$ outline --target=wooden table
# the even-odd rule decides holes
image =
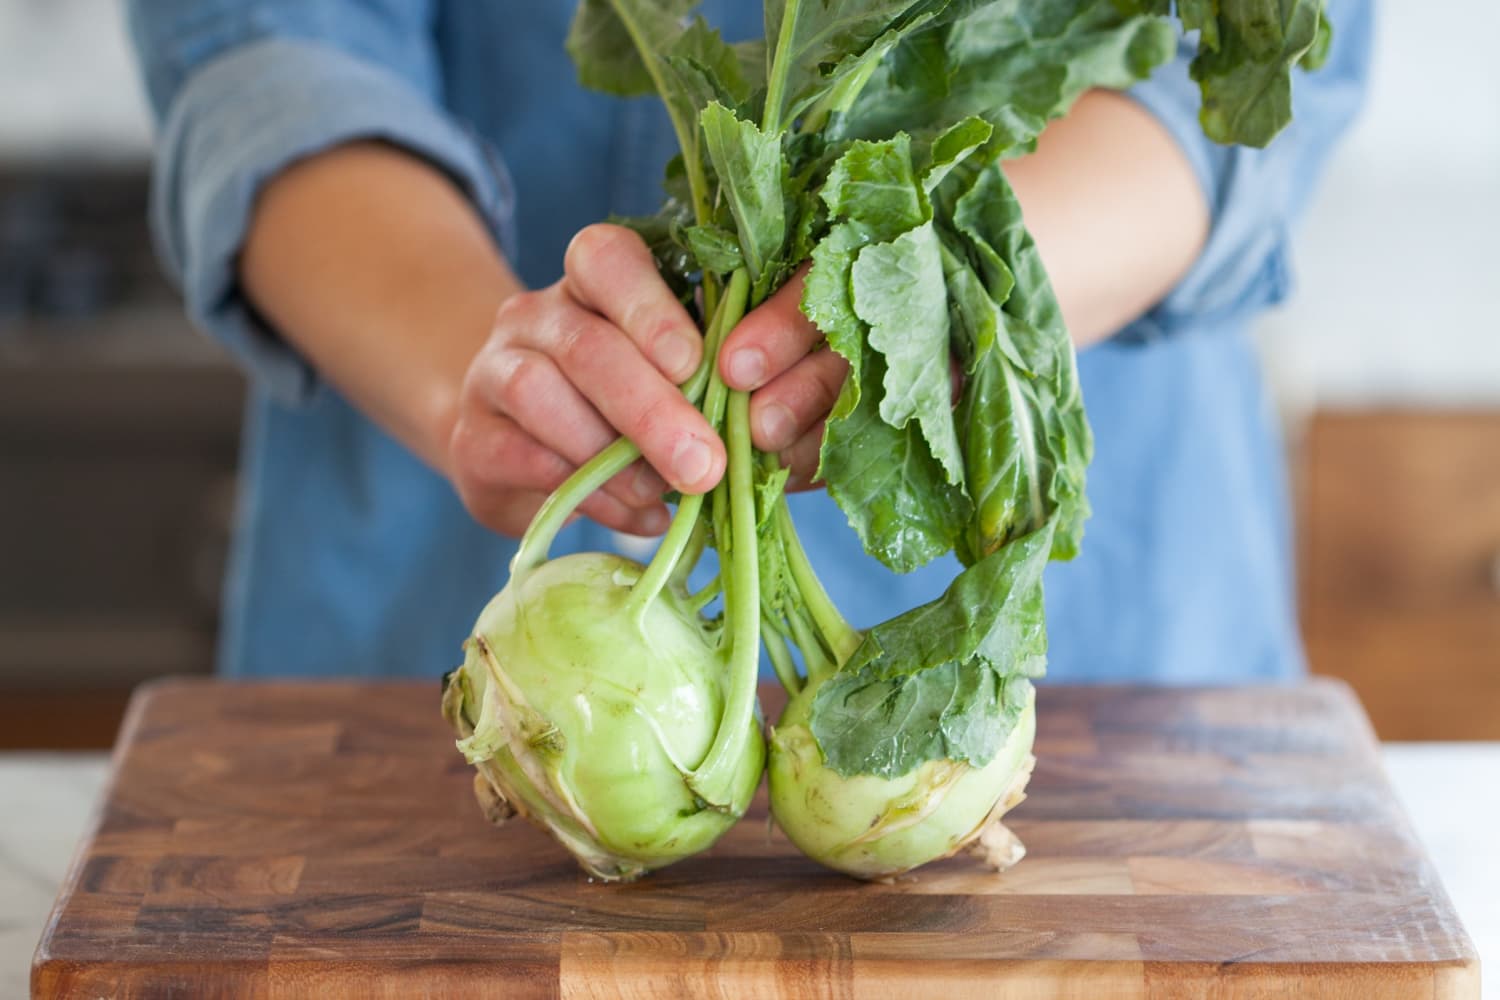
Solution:
[[[521,823],[495,831],[477,815],[469,775],[437,713],[437,683],[235,685],[191,680],[149,687],[134,702],[95,832],[84,842],[35,956],[32,993],[41,997],[634,996],[1336,997],[1360,1000],[1478,997],[1477,957],[1385,782],[1365,719],[1347,689],[1324,682],[1283,689],[1043,688],[1036,777],[1013,825],[1031,850],[1027,861],[998,878],[958,858],[892,885],[866,885],[820,870],[767,828],[763,802],[714,849],[629,886],[590,884],[553,842]]]

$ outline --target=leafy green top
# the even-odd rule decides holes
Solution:
[[[801,306],[851,368],[827,423],[819,473],[868,551],[901,573],[953,551],[966,567],[942,597],[858,635],[843,623],[807,566],[780,493],[786,477],[769,456],[691,513],[726,562],[750,552],[725,578],[726,614],[756,614],[735,601],[753,593],[773,661],[789,687],[802,686],[786,646],[797,648],[817,690],[810,723],[829,764],[841,773],[899,774],[936,757],[982,764],[1003,742],[1046,659],[1040,576],[1047,560],[1076,555],[1088,513],[1083,481],[1092,450],[1072,349],[1046,274],[999,162],[1031,148],[1042,129],[1089,87],[1128,87],[1173,57],[1179,42],[1175,18],[1199,40],[1191,72],[1203,91],[1202,126],[1215,141],[1265,145],[1291,118],[1291,69],[1320,62],[1330,39],[1320,0],[853,0],[765,0],[765,41],[731,45],[693,13],[694,0],[582,0],[567,43],[584,85],[618,95],[658,94],[671,116],[682,153],[668,169],[666,205],[653,217],[628,221],[648,240],[664,275],[686,302],[714,314],[728,288],[742,289],[753,307],[810,260]],[[733,521],[726,495],[753,493],[754,520]],[[964,368],[963,388],[955,406],[948,372],[953,358]],[[723,399],[704,410],[720,420]]]

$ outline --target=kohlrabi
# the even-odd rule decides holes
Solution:
[[[706,848],[745,811],[767,757],[754,693],[762,646],[791,699],[768,739],[771,806],[777,823],[811,858],[860,878],[887,878],[971,845],[996,867],[1015,861],[1022,849],[999,820],[1021,797],[1032,762],[1036,679],[1046,663],[1041,573],[1049,560],[1075,556],[1088,512],[1083,479],[1092,451],[1071,345],[1048,281],[1000,163],[1032,148],[1041,129],[1090,87],[1127,88],[1176,54],[1179,36],[1168,0],[766,0],[766,40],[730,44],[692,13],[693,0],[582,0],[567,42],[584,84],[619,96],[660,96],[682,150],[667,169],[667,202],[655,216],[626,220],[650,245],[662,275],[704,325],[705,362],[683,390],[726,441],[728,474],[709,495],[681,497],[672,525],[648,566],[600,553],[546,560],[553,537],[581,501],[640,454],[622,439],[581,468],[545,505],[521,542],[507,586],[482,612],[443,700],[487,813],[498,820],[517,811],[552,833],[595,876],[627,879]],[[717,375],[717,350],[729,329],[806,265],[801,307],[850,369],[827,423],[817,473],[868,552],[899,573],[954,552],[962,568],[941,598],[860,632],[842,618],[807,560],[782,493],[788,476],[777,458],[751,447],[747,394],[729,391]],[[1175,14],[1199,39],[1193,74],[1203,93],[1202,125],[1213,139],[1264,145],[1290,118],[1290,69],[1322,59],[1330,34],[1318,0],[1177,2]],[[687,592],[689,574],[710,546],[718,553],[718,576],[699,593]],[[963,375],[956,402],[949,371]]]

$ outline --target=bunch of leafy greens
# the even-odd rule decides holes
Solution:
[[[700,620],[714,725],[698,749],[667,755],[691,808],[738,816],[747,805],[746,761],[761,759],[754,690],[762,643],[817,751],[781,781],[806,785],[809,765],[828,772],[848,795],[938,767],[943,778],[902,791],[901,814],[928,814],[959,768],[983,771],[1024,727],[1028,752],[1033,679],[1044,670],[1046,641],[1041,582],[1045,562],[1077,554],[1088,509],[1083,483],[1092,448],[1068,332],[1000,161],[1032,149],[1039,132],[1088,88],[1127,88],[1176,55],[1180,30],[1198,33],[1192,75],[1202,88],[1202,127],[1213,140],[1264,145],[1290,120],[1292,69],[1321,61],[1330,35],[1318,0],[765,0],[765,39],[731,44],[693,13],[694,0],[582,0],[567,43],[584,85],[620,96],[658,95],[670,116],[681,150],[666,172],[667,201],[654,217],[627,220],[650,244],[663,276],[704,322],[705,363],[683,390],[727,441],[728,475],[709,495],[684,497],[651,565],[615,573],[622,628],[650,659],[649,608],[665,600],[692,616],[722,594],[722,617]],[[842,618],[807,562],[782,493],[787,472],[750,444],[747,394],[729,391],[717,376],[716,353],[728,329],[809,261],[801,307],[851,369],[827,422],[818,473],[868,552],[899,573],[953,551],[964,568],[940,599],[860,632]],[[611,754],[550,719],[532,723],[547,739],[504,731],[504,708],[490,706],[513,664],[472,650],[448,709],[475,764],[536,754]],[[623,438],[581,469],[540,512],[519,549],[508,590],[518,589],[544,563],[553,535],[582,499],[639,455]],[[607,818],[580,815],[578,790],[536,771],[528,790],[494,777],[489,791],[522,806],[535,797],[571,801],[568,829],[587,827],[608,847]],[[973,837],[1016,781],[1006,773],[981,790],[941,850]],[[819,858],[856,874],[879,875],[922,863],[927,857],[850,861],[824,849]],[[720,575],[707,591],[688,595],[685,580],[707,545],[718,550]],[[626,654],[586,676],[647,676],[655,668]],[[629,877],[662,861],[585,862],[606,877]],[[777,740],[772,741],[773,806],[790,833],[795,794],[777,795]],[[509,634],[482,618],[476,633],[488,650],[504,651]],[[540,696],[512,691],[512,727]],[[555,606],[530,627],[569,628]],[[949,373],[953,358],[964,373],[956,405]],[[877,826],[896,814],[888,800],[876,809]],[[538,821],[559,832],[553,808]]]

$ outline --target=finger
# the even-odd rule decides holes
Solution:
[[[454,448],[456,476],[465,505],[484,523],[493,527],[502,522],[514,527],[515,514],[510,510],[519,495],[537,492],[545,498],[576,470],[574,465],[533,438],[506,416],[492,413],[488,418],[466,421],[457,432]],[[637,534],[657,534],[665,529],[669,519],[664,505],[659,501],[634,508],[599,490],[578,506],[581,512],[607,526]],[[522,532],[536,510],[532,507],[519,527]]]
[[[548,356],[537,351],[516,347],[479,362],[472,374],[482,399],[545,447],[575,466],[585,463],[619,436],[565,377]],[[643,464],[613,477],[603,489],[627,506],[640,507],[652,505],[668,489],[664,481]]]
[[[838,398],[849,369],[848,361],[826,347],[809,355],[760,389],[751,398],[750,412],[752,439],[756,447],[764,451],[779,451],[791,446],[807,431],[825,418]]]
[[[726,463],[722,441],[676,386],[666,380],[618,329],[600,317],[572,304],[550,313],[546,327],[534,332],[535,346],[545,351],[583,396],[589,400],[609,424],[639,446],[645,459],[675,488],[686,493],[702,493],[713,487],[722,475]]]
[[[821,446],[825,430],[825,422],[819,421],[790,446],[780,452],[781,465],[790,469],[786,488],[787,492],[799,492],[819,487],[823,484],[816,477]]]
[[[804,277],[799,273],[763,303],[744,317],[726,339],[720,354],[720,373],[731,388],[747,391],[757,389],[788,369],[807,354],[823,339],[816,326],[799,311]]]
[[[625,334],[665,377],[679,385],[690,377],[701,360],[702,338],[690,315],[662,279],[649,250],[639,235],[625,227],[603,223],[588,226],[576,233],[565,254],[565,284],[576,302],[608,319]]]

